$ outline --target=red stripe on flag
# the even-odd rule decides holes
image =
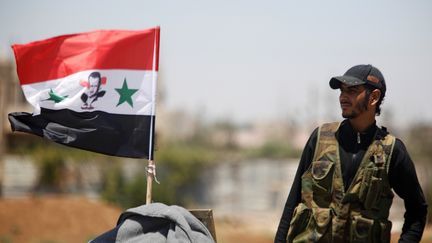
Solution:
[[[160,29],[158,27],[141,31],[105,30],[76,34],[59,36],[48,39],[25,44],[12,46],[16,59],[18,76],[22,85],[27,84],[62,78],[77,72],[92,69],[118,69],[149,70],[153,70],[153,54],[156,53],[156,58],[155,69],[158,70],[159,42]]]

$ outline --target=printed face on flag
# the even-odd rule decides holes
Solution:
[[[141,31],[99,31],[56,37],[23,45],[14,45],[18,74],[25,97],[34,108],[33,114],[13,113],[8,116],[13,130],[35,134],[62,144],[111,155],[130,157],[152,157],[157,73],[158,69],[159,27]]]
[[[100,72],[92,72],[89,77],[88,80],[89,84],[88,93],[90,97],[94,97],[99,90],[101,82]],[[92,74],[99,74],[98,77],[93,77]]]

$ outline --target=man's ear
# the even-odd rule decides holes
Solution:
[[[371,106],[372,105],[376,105],[378,102],[381,96],[381,91],[378,89],[374,89],[371,94],[370,97]]]

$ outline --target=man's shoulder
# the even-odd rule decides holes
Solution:
[[[394,139],[395,144],[404,146],[402,140],[392,133],[388,131],[387,127],[383,126],[379,127],[380,126],[377,126],[378,132],[377,134],[378,138],[392,137],[390,138]]]
[[[340,125],[344,123],[346,121],[331,121],[329,122],[324,122],[319,125],[319,127],[327,126],[336,125]]]
[[[315,144],[317,140],[320,133],[325,132],[336,133],[339,128],[343,122],[340,122],[337,121],[333,122],[327,122],[323,123],[316,127],[315,128],[310,135],[309,140],[312,144]]]
[[[395,141],[394,150],[396,150],[402,153],[406,153],[407,151],[406,147],[404,143],[400,138],[396,137],[395,136]]]
[[[380,136],[383,138],[390,138],[390,141],[393,141],[392,152],[392,160],[394,160],[401,156],[406,156],[408,152],[404,143],[401,139],[392,133],[388,131],[389,130],[385,127],[383,126],[378,128],[379,131],[378,136]]]
[[[336,133],[339,129],[340,127],[344,125],[344,121],[340,122],[341,121],[335,121],[333,122],[326,122],[321,124],[317,127],[315,129],[313,133],[311,134],[317,133],[315,134],[322,133]]]

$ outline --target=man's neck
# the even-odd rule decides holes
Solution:
[[[361,116],[351,119],[349,119],[349,121],[351,125],[356,132],[362,132],[366,131],[369,127],[375,123],[375,117],[362,117]]]

